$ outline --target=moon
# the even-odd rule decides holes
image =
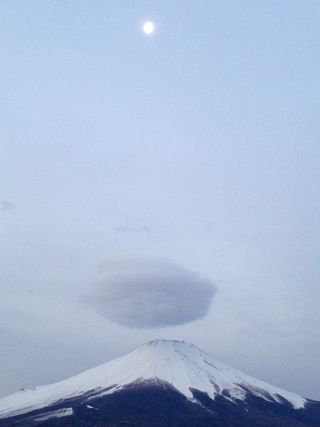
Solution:
[[[147,35],[151,35],[154,31],[155,30],[155,26],[153,22],[151,21],[147,21],[143,23],[142,27],[143,33]]]

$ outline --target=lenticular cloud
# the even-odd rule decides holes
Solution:
[[[134,260],[123,259],[114,261],[109,261],[104,264],[100,278],[95,284],[85,300],[98,311],[101,315],[114,322],[124,326],[140,328],[154,328],[178,325],[193,321],[206,315],[209,309],[212,298],[215,292],[215,285],[210,281],[203,278],[198,274],[178,265],[162,260]]]

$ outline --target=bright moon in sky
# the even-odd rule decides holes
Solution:
[[[144,22],[142,27],[143,31],[146,35],[151,35],[154,31],[155,27],[153,22],[149,21],[145,21],[147,22]]]

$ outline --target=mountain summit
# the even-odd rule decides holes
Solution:
[[[212,356],[193,345],[183,341],[169,340],[154,340],[143,345],[125,356],[102,365],[55,384],[26,389],[0,400],[0,426],[90,426],[194,426],[287,426],[320,426],[320,411],[319,404],[256,379],[215,360]]]

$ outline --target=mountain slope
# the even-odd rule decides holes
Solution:
[[[173,420],[182,418],[181,422],[184,426],[194,417],[198,420],[190,425],[212,425],[213,418],[216,426],[240,425],[259,425],[256,419],[255,424],[248,424],[248,419],[255,413],[257,418],[268,419],[266,426],[279,425],[270,423],[270,419],[283,418],[281,426],[317,426],[319,404],[270,385],[229,367],[217,361],[211,356],[193,345],[181,341],[157,340],[145,344],[127,355],[58,383],[46,386],[23,390],[0,400],[0,426],[21,425],[58,425],[62,426],[77,425],[99,426],[100,420],[106,426],[135,425],[135,418],[140,419],[144,413],[146,417],[146,425],[153,426],[152,415],[160,422],[173,412],[164,425],[176,425]],[[119,414],[126,415],[131,420],[122,420],[115,424],[115,420],[119,419]],[[241,424],[241,417],[247,419],[247,424]],[[156,406],[151,415],[148,408],[153,408],[156,402]],[[75,424],[77,419],[81,420],[81,424]],[[187,421],[185,415],[191,412]],[[160,402],[166,402],[162,408]],[[88,424],[82,423],[88,418]],[[222,424],[217,424],[220,417]],[[155,414],[161,409],[160,414]]]

